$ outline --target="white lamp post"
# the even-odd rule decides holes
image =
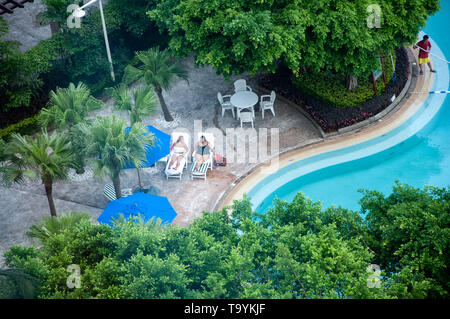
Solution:
[[[102,0],[92,0],[78,8],[73,11],[72,15],[77,18],[81,18],[85,16],[86,12],[83,9],[93,4],[98,1],[103,29],[108,60],[109,61],[112,80],[115,82],[115,76],[112,62],[107,33],[105,21],[103,11]]]

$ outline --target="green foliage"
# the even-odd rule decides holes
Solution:
[[[81,6],[83,1],[81,0],[42,0],[42,3],[46,6],[47,10],[39,14],[38,17],[42,25],[44,25],[53,22],[58,24],[61,29],[59,31],[64,30],[62,29],[67,29],[66,22],[70,14],[67,10],[68,6],[72,4],[76,4]]]
[[[87,213],[81,212],[71,212],[67,213],[62,213],[59,218],[55,218],[48,216],[44,217],[40,222],[31,226],[27,234],[30,237],[38,240],[40,244],[44,243],[51,237],[61,233],[66,230],[70,230],[83,220],[91,220],[91,216]]]
[[[375,191],[366,191],[361,201],[362,210],[366,215],[367,226],[370,230],[367,237],[367,242],[372,248],[376,254],[377,258],[376,262],[391,276],[393,290],[397,293],[399,298],[422,298],[426,297],[439,298],[448,298],[450,280],[448,267],[450,263],[448,252],[450,247],[450,190],[433,187],[427,187],[419,189],[397,183],[391,195],[385,196]]]
[[[166,121],[172,121],[173,119],[167,107],[162,94],[162,90],[169,90],[173,84],[174,79],[178,77],[188,82],[188,74],[186,71],[178,61],[174,60],[167,49],[161,51],[158,46],[145,51],[136,52],[135,60],[137,61],[136,65],[131,64],[126,67],[122,82],[128,84],[133,82],[139,80],[154,88],[157,94]]]
[[[126,84],[122,83],[117,86],[108,90],[106,90],[108,95],[110,95],[114,100],[114,107],[119,110],[128,111],[131,125],[138,122],[142,122],[142,117],[147,116],[153,113],[155,105],[155,95],[153,90],[151,86],[141,86],[134,88],[130,90]]]
[[[49,135],[45,129],[42,129],[42,134],[37,134],[35,138],[14,133],[9,142],[3,149],[6,165],[0,167],[0,181],[7,186],[9,186],[14,183],[22,183],[27,178],[41,181],[45,188],[50,208],[50,212],[52,216],[56,216],[56,210],[54,206],[52,194],[52,186],[55,181],[67,179],[68,169],[77,167],[72,149],[66,136],[56,133]]]
[[[19,42],[2,40],[1,39],[4,35],[8,33],[8,25],[0,16],[0,103],[0,107],[3,112],[16,107],[27,106],[30,102],[32,94],[43,84],[35,75],[32,68],[29,67],[29,62],[19,50]]]
[[[113,10],[121,12],[122,18],[123,19],[122,24],[126,31],[131,33],[134,37],[141,37],[147,32],[155,28],[154,23],[147,18],[146,12],[149,10],[154,9],[158,1],[156,0],[136,0],[132,1],[124,0],[108,0],[108,6],[111,6]]]
[[[373,89],[372,78],[363,77],[358,80],[358,85],[354,90],[348,91],[346,87],[345,78],[340,74],[334,74],[330,72],[312,72],[310,73],[302,73],[292,78],[293,84],[302,91],[312,96],[329,103],[339,108],[344,108],[357,106],[362,103],[373,98],[375,95]],[[383,61],[386,79],[388,85],[393,76],[392,65],[390,59],[385,57]],[[384,82],[381,75],[376,81],[377,91],[378,94],[382,94],[385,90]]]
[[[43,126],[53,125],[59,129],[64,129],[83,122],[89,111],[95,110],[100,108],[104,105],[101,101],[94,98],[90,95],[90,90],[84,83],[80,82],[76,87],[73,83],[70,83],[68,88],[58,88],[56,92],[52,90],[50,93],[50,98],[47,104],[47,108],[43,108],[40,113],[39,120],[40,124]]]
[[[14,133],[18,133],[22,135],[29,135],[33,133],[34,133],[40,129],[40,127],[38,124],[38,120],[39,114],[29,117],[17,123],[13,124],[10,125],[2,129],[0,129],[0,138],[6,138],[10,136],[10,135]]]
[[[4,270],[0,269],[0,299],[32,299],[37,297],[39,286],[37,279],[29,275],[17,270],[11,269],[6,269]]]
[[[118,199],[121,193],[119,172],[122,168],[131,163],[137,167],[141,167],[146,157],[146,145],[154,145],[154,138],[153,134],[148,133],[146,127],[140,123],[135,123],[128,132],[125,131],[126,127],[126,122],[122,119],[116,116],[98,117],[90,124],[84,124],[80,128],[86,138],[85,143],[85,154],[92,159],[94,172],[97,176],[102,177],[106,174],[112,178]]]
[[[328,70],[336,73],[363,76],[368,75],[376,64],[380,50],[389,51],[405,43],[412,43],[421,27],[425,25],[428,16],[435,13],[439,8],[439,0],[415,0],[411,2],[383,0],[377,2],[381,9],[381,28],[369,28],[367,22],[371,13],[366,11],[371,3],[367,0],[350,1],[340,0],[259,1],[219,0],[215,1],[201,0],[161,0],[154,9],[148,12],[149,17],[163,30],[167,30],[171,37],[170,48],[179,55],[187,55],[194,51],[197,64],[208,64],[213,66],[218,73],[228,76],[246,71],[254,74],[259,71],[274,71],[279,61],[284,62],[294,73],[301,67],[309,67],[316,71]]]
[[[139,217],[132,220],[118,219],[112,227],[92,223],[86,218],[78,218],[65,227],[59,227],[42,241],[42,249],[13,247],[4,254],[7,265],[40,279],[39,298],[332,298],[352,299],[375,298],[444,298],[448,296],[448,284],[449,206],[450,190],[427,187],[421,190],[398,184],[389,197],[367,190],[361,202],[366,219],[356,212],[334,207],[322,209],[321,204],[307,199],[299,192],[290,203],[277,200],[269,211],[262,215],[252,212],[249,198],[234,202],[230,215],[225,209],[212,213],[205,212],[188,228],[165,226],[155,220],[145,223]],[[81,287],[73,290],[67,287],[67,267],[72,263],[81,267]],[[368,271],[368,266],[375,263],[381,266],[380,287],[369,288],[372,272]]]

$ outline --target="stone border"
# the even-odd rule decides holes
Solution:
[[[286,154],[306,147],[325,142],[325,141],[351,135],[359,131],[364,128],[368,127],[372,124],[387,118],[400,109],[408,91],[410,90],[412,82],[412,65],[415,60],[410,48],[408,48],[409,73],[407,81],[399,96],[396,97],[394,101],[383,110],[370,118],[347,127],[340,129],[336,132],[326,134],[322,129],[303,108],[281,96],[276,96],[281,100],[290,106],[300,111],[308,120],[312,122],[313,126],[317,128],[323,138],[317,139],[287,149],[265,161],[254,166],[233,181],[227,189],[220,195],[215,204],[213,210],[214,211],[225,207],[224,202],[235,187],[239,183],[258,169],[271,162],[274,158],[278,158]],[[259,85],[255,87],[263,92],[268,92],[268,90],[260,87]],[[417,81],[414,85],[417,86]]]

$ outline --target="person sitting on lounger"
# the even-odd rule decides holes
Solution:
[[[208,160],[209,160],[210,156],[210,151],[215,155],[216,153],[214,149],[210,143],[206,140],[205,136],[202,135],[199,142],[194,146],[193,152],[196,151],[195,158],[196,163],[195,170],[198,171],[202,164]]]
[[[172,145],[170,150],[172,154],[171,159],[169,166],[170,169],[178,170],[180,163],[181,163],[184,156],[189,150],[187,146],[184,141],[184,136],[182,135],[180,136],[179,136],[176,142]]]

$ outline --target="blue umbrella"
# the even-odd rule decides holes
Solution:
[[[154,127],[149,125],[147,128],[149,133],[153,133],[155,137],[155,146],[147,145],[146,148],[146,159],[144,162],[145,167],[149,167],[156,163],[157,161],[166,156],[170,153],[170,142],[171,136],[159,130]],[[135,164],[129,163],[123,168],[135,168]],[[131,129],[131,127],[127,127],[125,131],[127,134]]]
[[[140,215],[142,219],[146,222],[153,217],[161,219],[163,224],[170,224],[177,215],[177,214],[166,197],[151,195],[143,193],[136,193],[126,197],[111,201],[97,220],[99,223],[111,225],[114,219],[118,219],[122,214],[126,220]]]

